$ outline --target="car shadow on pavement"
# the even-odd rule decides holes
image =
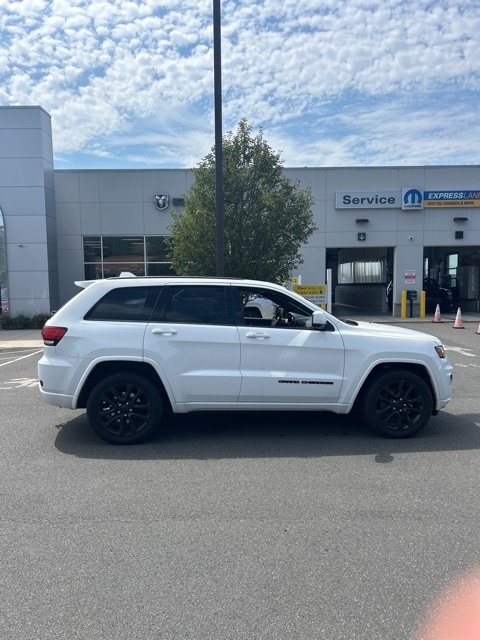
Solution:
[[[98,438],[91,429],[84,413],[57,425],[58,432],[54,444],[61,453],[82,458],[97,459],[154,460],[257,458],[303,458],[332,456],[373,455],[378,463],[391,463],[397,453],[455,451],[480,449],[480,414],[454,415],[444,412],[433,418],[419,434],[407,439],[388,439],[375,434],[355,417],[321,412],[276,412],[222,413],[221,412],[168,416],[160,432],[145,442],[134,445],[111,445]]]

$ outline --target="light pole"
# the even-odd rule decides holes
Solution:
[[[214,40],[213,44],[214,54],[214,100],[215,122],[215,180],[216,184],[215,188],[216,202],[216,276],[224,276],[224,196],[223,173],[222,124],[222,98],[221,75],[221,21],[220,0],[213,0],[213,22]]]

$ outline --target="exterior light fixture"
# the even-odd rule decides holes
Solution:
[[[355,221],[355,222],[360,224],[364,223],[368,223],[369,221],[369,219],[367,218],[357,218]]]
[[[468,221],[468,217],[454,217],[454,222],[464,222]]]

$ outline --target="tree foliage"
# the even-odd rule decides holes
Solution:
[[[279,155],[273,152],[264,139],[262,129],[252,138],[252,129],[246,120],[241,120],[235,133],[229,132],[223,140],[225,267],[225,276],[251,278],[272,281],[283,281],[302,261],[300,249],[315,229],[312,211],[313,197],[309,188],[301,188],[299,181],[291,181],[285,177]],[[216,275],[215,148],[194,169],[195,181],[187,194],[184,213],[173,213],[172,236],[168,239],[173,267],[179,275]]]

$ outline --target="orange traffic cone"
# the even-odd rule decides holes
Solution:
[[[477,329],[476,334],[480,334],[480,323]]]
[[[464,329],[462,318],[461,311],[460,307],[458,307],[456,316],[455,321],[453,327],[454,328],[460,329]]]
[[[432,322],[437,323],[441,323],[442,321],[440,311],[440,306],[441,305],[437,304],[434,316],[434,318],[432,321]]]

